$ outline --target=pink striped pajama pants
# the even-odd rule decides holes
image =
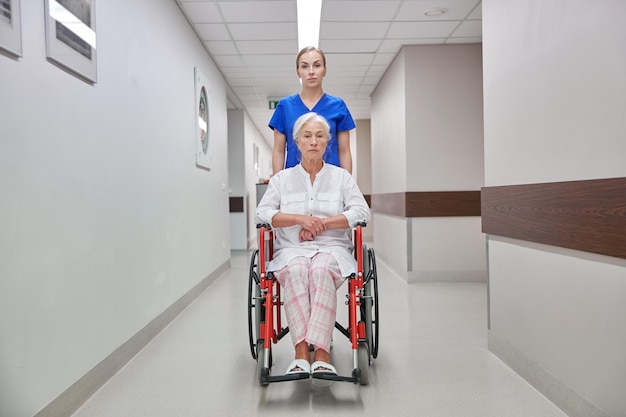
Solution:
[[[330,345],[336,317],[337,303],[336,291],[344,281],[335,258],[331,254],[321,252],[316,254],[312,258],[302,257],[297,257],[291,260],[288,265],[274,273],[277,280],[282,288],[283,299],[291,336],[294,346],[303,341],[330,352]]]

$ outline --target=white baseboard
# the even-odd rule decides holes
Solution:
[[[612,417],[605,413],[569,387],[564,384],[536,363],[528,358],[521,352],[511,344],[489,331],[488,334],[488,350],[494,354],[538,391],[570,417]]]

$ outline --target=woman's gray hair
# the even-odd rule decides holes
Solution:
[[[315,122],[319,122],[323,126],[329,142],[331,138],[330,126],[327,120],[322,116],[314,112],[309,112],[299,117],[296,121],[294,125],[293,132],[293,139],[297,142],[299,138],[301,131],[302,127],[307,123],[312,121]]]

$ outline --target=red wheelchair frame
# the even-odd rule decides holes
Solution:
[[[335,321],[335,327],[350,340],[353,354],[353,369],[351,377],[325,373],[317,374],[271,375],[272,359],[272,343],[277,344],[290,330],[282,325],[280,286],[272,273],[266,271],[267,263],[272,260],[274,234],[270,224],[259,224],[259,248],[253,252],[250,264],[248,317],[249,339],[252,357],[257,361],[257,375],[260,384],[265,386],[270,383],[312,378],[349,382],[364,385],[369,384],[369,368],[372,358],[376,358],[378,354],[379,333],[378,282],[374,250],[367,248],[362,239],[362,229],[366,223],[359,223],[354,229],[354,253],[357,264],[357,272],[348,277],[348,324],[346,328]]]

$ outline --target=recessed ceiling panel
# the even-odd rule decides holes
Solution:
[[[438,22],[424,22],[420,24],[416,24],[415,22],[396,22],[392,24],[388,33],[387,37],[391,39],[396,38],[444,38],[450,35],[459,23],[456,21],[440,21]]]
[[[215,3],[209,2],[183,2],[182,5],[185,12],[189,19],[194,23],[221,23],[222,19]]]
[[[222,24],[197,24],[196,27],[197,31],[202,39],[202,40],[207,41],[227,40],[231,40],[230,35],[227,30],[226,25]]]
[[[452,37],[482,37],[482,23],[481,19],[476,21],[465,21],[461,23],[457,29],[453,32]]]
[[[395,56],[395,54],[393,53],[379,53],[377,54],[376,54],[372,62],[373,65],[378,65],[385,66],[385,67],[389,65]]]
[[[292,0],[284,0],[280,1],[237,1],[225,2],[223,1],[217,2],[223,14],[225,20],[229,22],[293,22],[297,20],[296,1]]]
[[[238,49],[241,54],[259,55],[260,54],[292,54],[296,55],[298,46],[297,39],[287,39],[285,40],[268,40],[260,41],[256,40],[246,41],[237,41],[236,44]]]
[[[272,67],[277,66],[287,68],[295,68],[295,58],[296,54],[291,55],[287,55],[283,54],[279,55],[245,55],[244,58],[245,64],[250,67],[258,68],[267,67]]]
[[[343,39],[379,39],[383,37],[389,26],[389,23],[385,22],[371,22],[367,23],[361,22],[322,22],[320,26],[320,39],[324,40],[329,39],[334,39],[338,40]]]
[[[336,21],[364,22],[381,21],[388,21],[392,20],[398,8],[400,1],[381,1],[377,0],[364,2],[361,0],[339,0],[337,1],[327,1],[323,2],[322,11],[322,20],[327,22]]]
[[[372,39],[350,40],[343,39],[339,40],[333,39],[329,39],[320,41],[320,48],[326,53],[375,53],[380,43],[380,39]]]
[[[236,23],[228,24],[228,28],[232,35],[234,40],[238,41],[243,40],[274,40],[297,39],[297,25],[294,21],[289,23]]]
[[[230,41],[204,41],[205,47],[210,51],[213,56],[218,55],[229,55],[238,54],[238,51],[236,47],[234,42]]]
[[[374,57],[374,53],[365,53],[361,54],[357,53],[355,54],[326,54],[327,64],[328,68],[337,67],[360,65],[369,65],[372,61]]]
[[[243,66],[244,64],[241,56],[237,55],[217,55],[213,57],[217,61],[216,63],[221,67],[234,67]]]

